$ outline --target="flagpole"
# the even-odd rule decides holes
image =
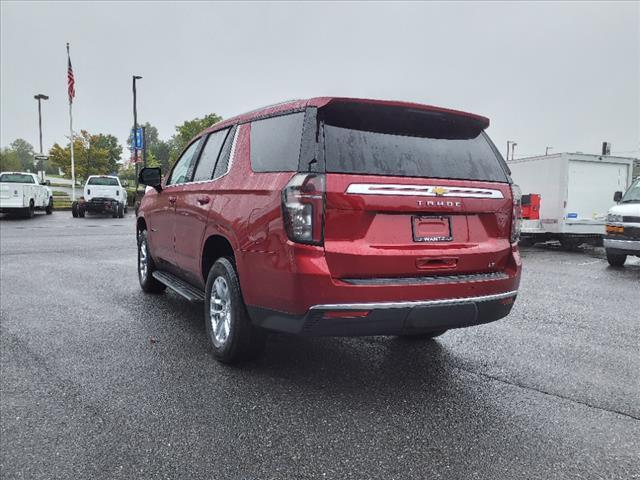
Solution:
[[[74,135],[73,131],[72,110],[72,98],[73,97],[69,96],[69,110],[70,132],[70,147],[71,165],[72,187],[72,201],[75,201],[76,198],[75,193],[75,175],[74,152]],[[70,64],[69,42],[67,43],[68,60]]]

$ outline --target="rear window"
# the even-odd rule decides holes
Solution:
[[[21,174],[2,174],[0,177],[0,182],[5,183],[21,183],[34,184],[35,182],[31,175]]]
[[[421,109],[359,103],[336,103],[324,108],[321,113],[324,124],[325,166],[326,172],[412,177],[419,177],[508,182],[507,167],[484,131],[487,125],[483,118]]]
[[[304,119],[304,111],[294,114],[284,115],[256,121],[251,123],[250,143],[251,147],[251,167],[254,172],[268,172],[297,171],[300,152],[301,139]]]
[[[506,182],[507,177],[494,150],[482,131],[472,138],[450,139],[406,136],[356,130],[325,125],[326,172],[416,177],[425,177]]]
[[[94,177],[89,179],[87,183],[88,185],[109,186],[118,186],[118,181],[116,178],[104,177]]]

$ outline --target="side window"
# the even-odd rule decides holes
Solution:
[[[207,138],[206,143],[202,150],[194,176],[193,181],[202,181],[209,180],[212,178],[217,159],[224,141],[230,129],[225,129],[211,134]]]
[[[259,172],[297,171],[299,159],[304,116],[304,112],[285,115],[252,122],[250,135],[251,161],[252,171]]]
[[[174,167],[170,177],[166,184],[167,185],[171,185],[184,183],[188,180],[187,175],[192,162],[200,140],[196,140],[188,147],[177,161]]]
[[[214,174],[214,179],[218,178],[226,174],[229,168],[230,157],[232,152],[232,147],[234,143],[237,132],[237,128],[234,127],[231,131],[227,137],[221,153],[217,162]]]

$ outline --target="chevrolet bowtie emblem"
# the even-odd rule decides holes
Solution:
[[[432,192],[437,196],[443,196],[446,192],[447,194],[447,189],[444,188],[439,186],[437,186],[433,188]]]

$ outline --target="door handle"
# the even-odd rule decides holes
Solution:
[[[208,197],[199,197],[197,200],[197,201],[200,205],[204,205],[209,203],[210,202],[210,198]]]
[[[169,196],[168,201],[170,202],[168,203],[174,204],[176,202],[177,198],[176,196]]]

